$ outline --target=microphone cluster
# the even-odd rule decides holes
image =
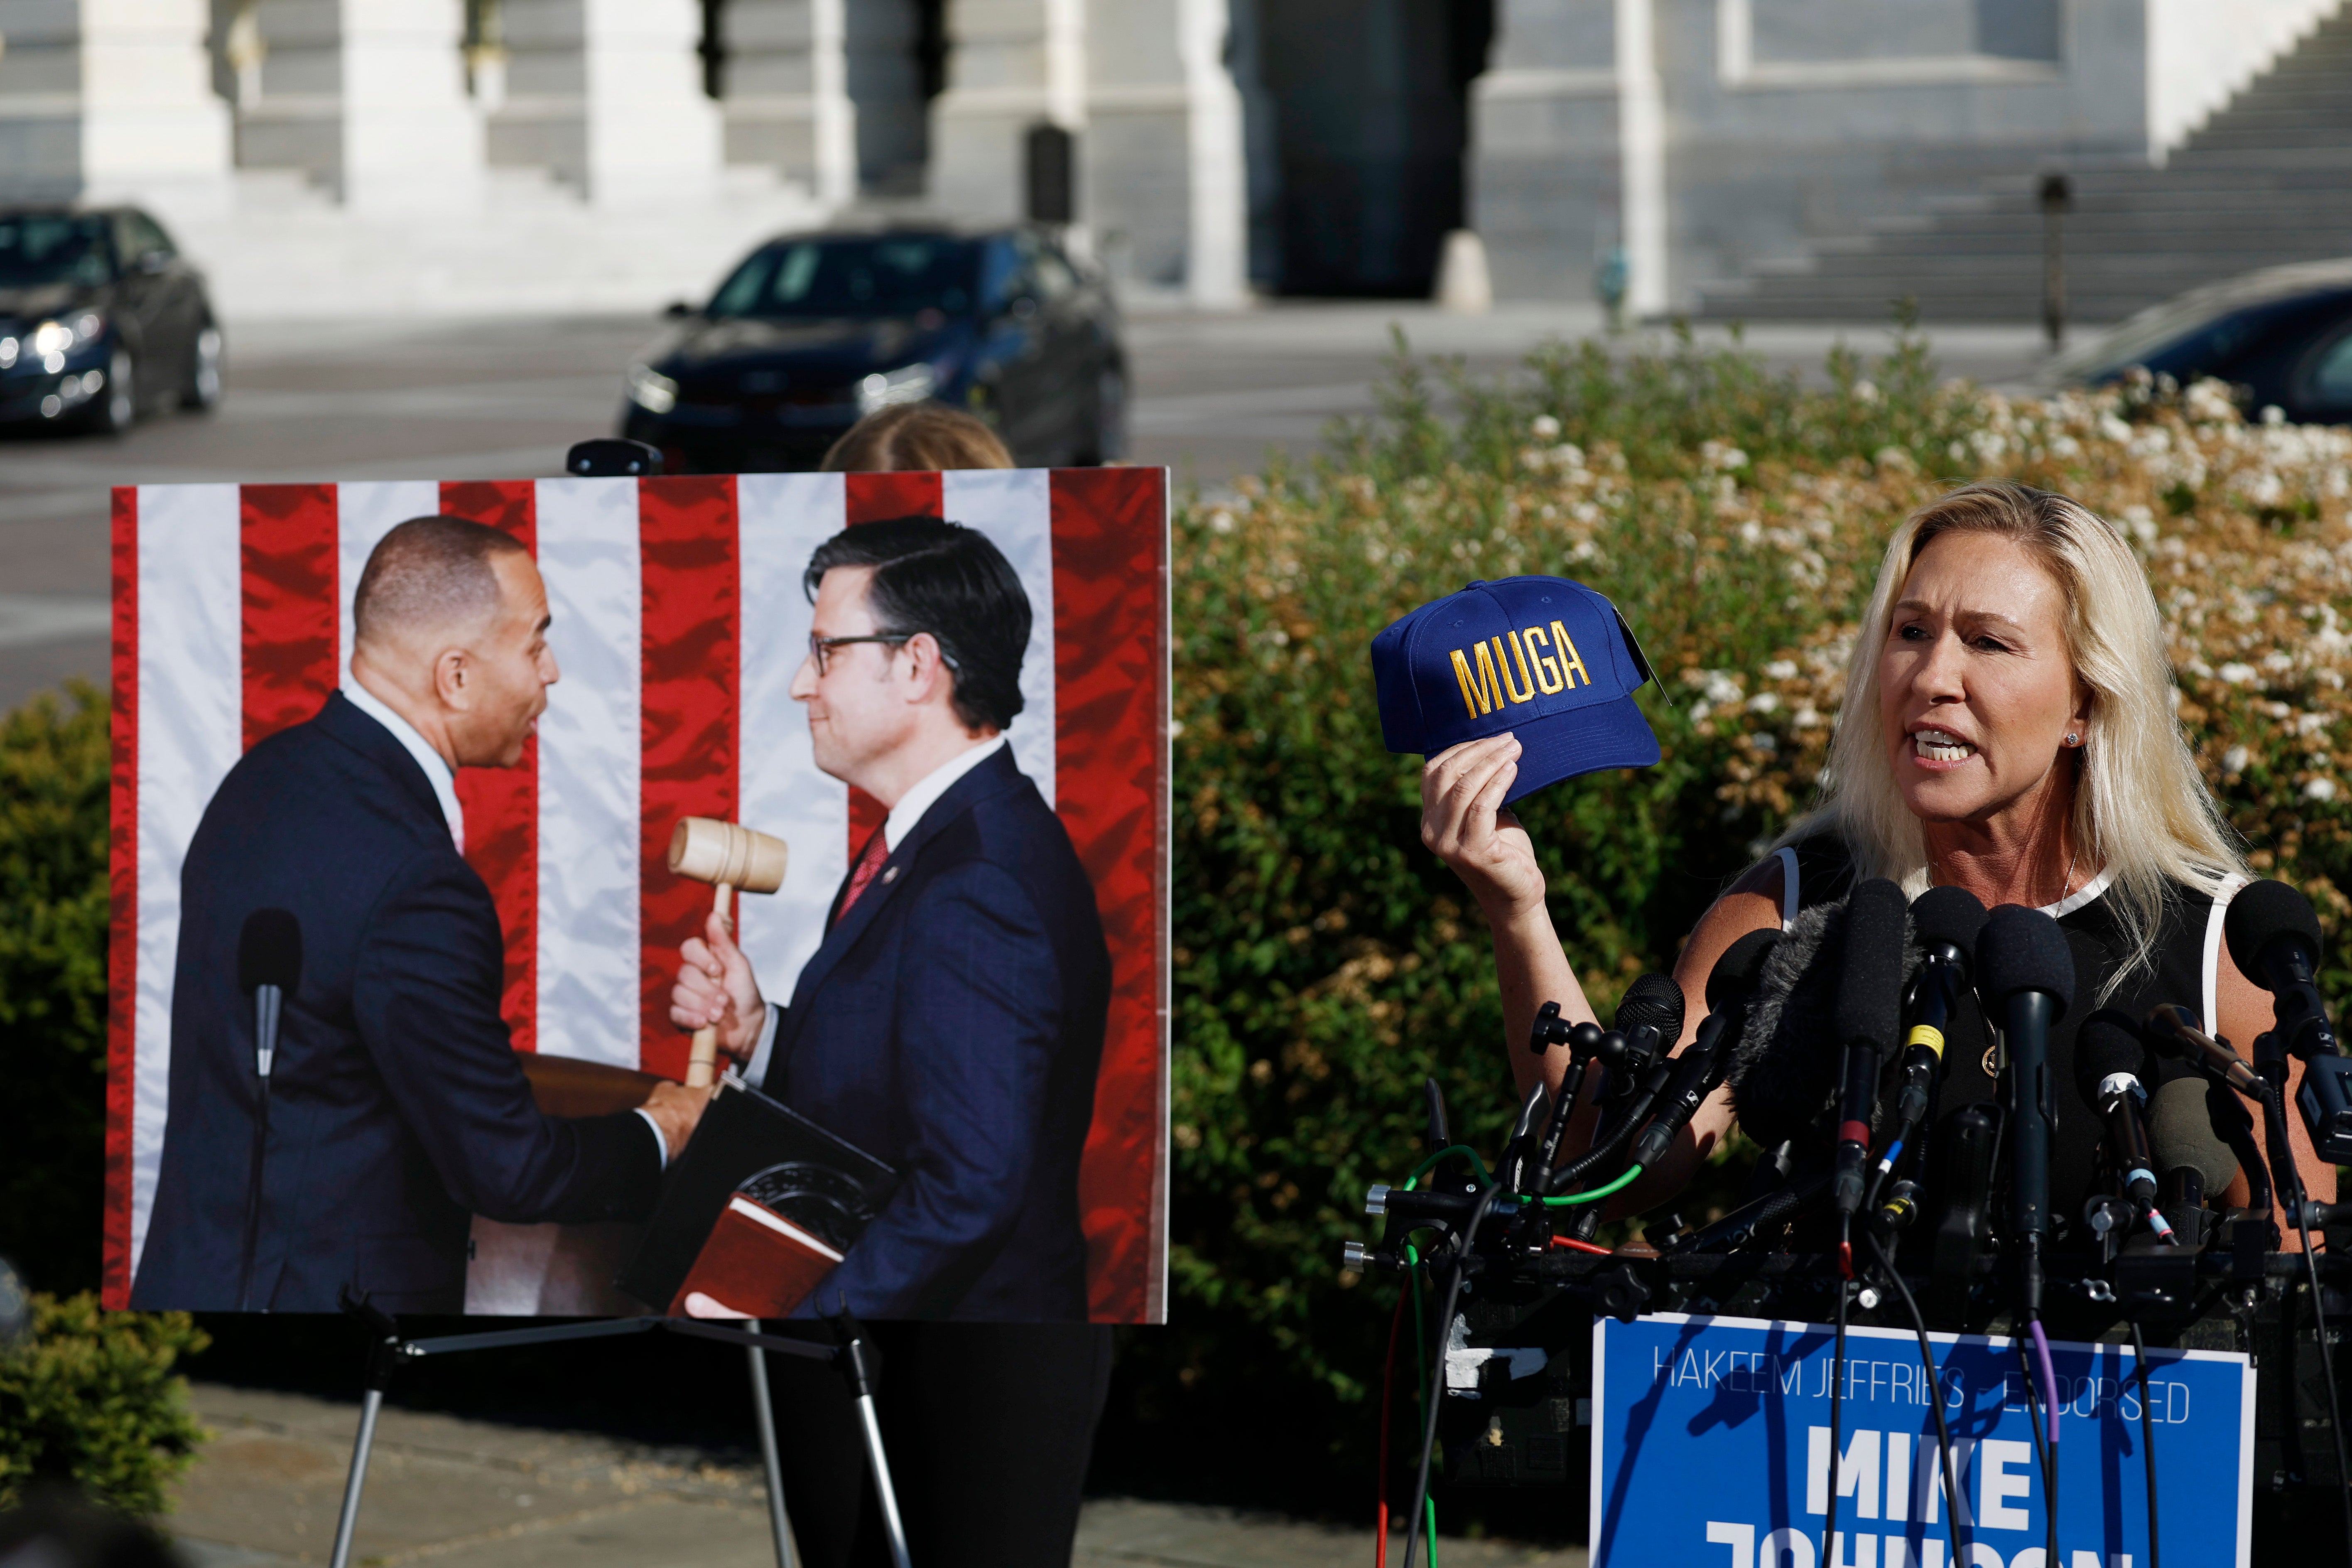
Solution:
[[[1918,1249],[1937,1310],[1954,1328],[1981,1320],[1991,1253],[2014,1286],[2015,1321],[2033,1354],[2038,1457],[2055,1496],[2059,1401],[2042,1320],[2054,1234],[2052,1148],[2062,1114],[2053,1083],[2064,1067],[2099,1131],[2101,1185],[2082,1214],[2089,1259],[2068,1258],[2058,1276],[2137,1326],[2140,1312],[2189,1310],[2196,1294],[2133,1283],[2245,1269],[2249,1232],[2275,1250],[2280,1219],[2302,1229],[2314,1310],[2324,1306],[2310,1227],[2352,1217],[2352,1204],[2314,1203],[2303,1190],[2284,1114],[2290,1060],[2302,1064],[2294,1105],[2321,1160],[2352,1163],[2352,1072],[2316,985],[2323,946],[2312,905],[2286,884],[2257,881],[2235,895],[2223,925],[2232,960],[2273,997],[2273,1023],[2244,1058],[2188,1007],[2167,1002],[2137,1017],[2102,1006],[2077,1026],[2070,1062],[2053,1058],[2053,1037],[2075,1004],[2078,976],[2067,934],[2047,912],[2010,904],[1990,910],[1964,889],[1933,888],[1914,902],[1884,879],[1860,882],[1844,900],[1734,942],[1708,974],[1705,1016],[1685,1047],[1685,994],[1664,974],[1637,979],[1607,1029],[1541,1008],[1528,1047],[1539,1058],[1568,1058],[1552,1093],[1538,1081],[1526,1095],[1494,1175],[1445,1134],[1442,1100],[1430,1081],[1432,1152],[1402,1188],[1373,1187],[1366,1211],[1388,1221],[1377,1248],[1349,1243],[1347,1267],[1423,1270],[1448,1279],[1443,1325],[1462,1289],[1502,1289],[1515,1279],[1579,1296],[1598,1311],[1631,1321],[1664,1280],[1757,1277],[1738,1255],[1788,1250],[1807,1209],[1827,1195],[1837,1223],[1837,1354],[1843,1356],[1847,1303],[1901,1296],[1934,1386],[1926,1315],[1895,1263],[1897,1234],[1924,1216],[1931,1136],[1941,1212]],[[1612,1252],[1594,1244],[1605,1203],[1664,1162],[1703,1104],[1728,1082],[1738,1118],[1760,1137],[1793,1132],[1758,1166],[1762,1191],[1745,1206],[1694,1231],[1676,1218],[1647,1229],[1649,1247]],[[1992,1044],[1984,1059],[1996,1095],[1938,1118],[1949,1039],[1972,1002]],[[2243,1173],[2248,1206],[2224,1215],[2209,1206]],[[2224,1258],[2197,1258],[2225,1221],[2235,1221]],[[2329,1428],[2341,1445],[2332,1364],[2326,1364]],[[1477,1180],[1432,1173],[1465,1159]],[[2239,1099],[2260,1110],[2263,1150]]]

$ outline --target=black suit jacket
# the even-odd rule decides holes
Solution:
[[[457,853],[426,775],[388,729],[336,693],[314,718],[263,741],[234,767],[207,807],[184,865],[165,1136],[154,1206],[131,1296],[134,1308],[235,1309],[257,1093],[253,1001],[237,987],[237,949],[244,919],[257,908],[282,907],[298,918],[304,945],[300,984],[285,1004],[275,1065],[251,1303],[273,1310],[332,1311],[347,1281],[394,1312],[461,1311],[471,1214],[513,1222],[634,1217],[651,1207],[661,1159],[654,1132],[635,1113],[573,1121],[539,1112],[499,1012],[503,977],[501,930],[487,887]]]
[[[865,1317],[1083,1321],[1087,1313],[1087,1252],[1078,1206],[1078,1170],[1090,1122],[1109,996],[1109,963],[1092,887],[1063,826],[1005,748],[972,768],[933,804],[803,968],[779,1027],[761,1088],[816,1122],[898,1169],[903,1180],[891,1200],[801,1310],[833,1311],[841,1294]]]

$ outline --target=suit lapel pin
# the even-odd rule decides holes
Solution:
[[[894,881],[898,874],[899,869],[898,866],[893,865],[886,868],[881,874],[881,881],[887,885]]]

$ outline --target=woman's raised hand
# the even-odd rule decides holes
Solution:
[[[1543,903],[1546,885],[1528,833],[1502,802],[1517,774],[1521,747],[1512,735],[1505,734],[1461,743],[1427,759],[1422,777],[1422,841],[1460,876],[1491,922],[1500,924]]]

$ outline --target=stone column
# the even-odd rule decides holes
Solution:
[[[11,6],[5,14],[5,59],[0,61],[0,197],[45,199],[130,197],[147,202],[168,216],[219,209],[226,203],[229,142],[226,110],[212,91],[205,44],[208,22],[205,0],[62,0],[49,5]]]
[[[848,33],[868,9],[887,14],[912,10],[900,0],[728,0],[720,14],[724,50],[722,109],[726,163],[769,166],[831,205],[854,200],[858,185],[857,129],[849,89]]]
[[[1095,0],[1087,37],[1087,134],[1080,143],[1081,213],[1101,253],[1132,285],[1177,290],[1194,304],[1231,308],[1246,300],[1247,198],[1240,94],[1226,66],[1230,0]]]
[[[544,168],[604,208],[702,205],[717,195],[721,153],[719,110],[702,90],[699,8],[695,0],[505,0],[503,14],[508,57],[505,102],[488,117],[488,157],[493,165]]]
[[[481,121],[467,94],[464,74],[462,0],[212,0],[215,83],[234,104],[239,167],[297,171],[355,212],[391,214],[468,211],[479,205],[484,164]]]
[[[1080,243],[1090,240],[1128,280],[1147,289],[1178,291],[1195,303],[1230,307],[1246,299],[1246,198],[1240,96],[1225,62],[1230,0],[950,0],[950,86],[931,108],[930,194],[942,207],[982,220],[1007,221],[1024,212],[1025,133],[1037,123],[1056,123],[1077,133]]]
[[[463,211],[479,205],[485,163],[483,125],[467,93],[463,54],[464,21],[462,0],[340,0],[341,90],[340,193],[346,205],[362,212]]]
[[[946,89],[931,104],[928,193],[935,203],[954,214],[982,221],[1009,221],[1024,215],[1026,133],[1032,126],[1047,121],[1076,133],[1082,191],[1095,185],[1087,138],[1088,20],[1086,0],[948,0],[949,78]],[[1134,0],[1137,10],[1160,11],[1168,0]],[[1126,11],[1129,0],[1108,0],[1105,14]],[[1164,34],[1160,41],[1163,60],[1172,65]]]
[[[1597,270],[1622,248],[1626,276],[1625,310],[1632,316],[1657,312],[1666,306],[1664,124],[1652,27],[1652,0],[1499,0],[1490,68],[1472,86],[1472,226],[1483,237],[1497,298],[1591,300]]]

